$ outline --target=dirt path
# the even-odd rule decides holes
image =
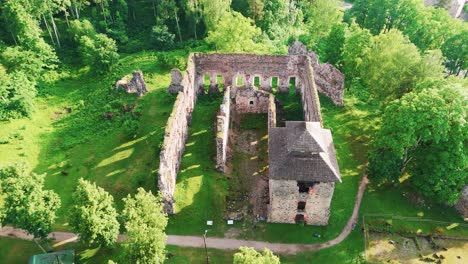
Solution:
[[[338,237],[322,244],[298,244],[272,243],[260,241],[243,240],[235,239],[208,237],[206,239],[207,248],[213,248],[225,250],[236,250],[241,246],[245,246],[252,247],[258,250],[263,250],[264,248],[268,248],[274,252],[280,254],[293,254],[304,251],[312,251],[327,248],[338,244],[344,240],[351,232],[358,219],[358,213],[362,199],[368,180],[365,175],[361,180],[352,214],[346,225]],[[199,236],[191,236],[169,235],[168,236],[167,244],[184,247],[196,247],[200,248],[204,247],[203,237]],[[0,236],[6,237],[17,238],[27,240],[31,240],[32,236],[28,235],[24,230],[7,226],[0,229]],[[56,242],[53,247],[67,243],[74,242],[78,239],[75,234],[68,232],[53,232],[48,236]],[[119,242],[126,238],[124,235],[119,236]]]

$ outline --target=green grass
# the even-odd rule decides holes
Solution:
[[[223,235],[224,226],[222,216],[225,205],[225,197],[227,188],[225,176],[216,171],[214,159],[216,154],[214,125],[216,114],[222,99],[222,96],[200,95],[192,117],[192,124],[189,130],[189,136],[186,142],[186,147],[184,152],[180,171],[178,175],[176,189],[174,196],[176,213],[170,218],[169,224],[167,229],[170,234],[192,234],[201,235],[207,227],[206,220],[213,220],[215,224],[210,230],[210,235]]]
[[[56,247],[55,248],[53,243],[48,244],[54,251],[58,251],[70,249],[75,249],[75,263],[80,264],[107,264],[110,259],[115,261],[118,260],[122,251],[120,246],[118,245],[113,249],[102,248],[98,247],[88,247],[78,243],[71,243]],[[30,256],[37,254],[43,254],[43,251],[39,248],[37,244],[31,241],[9,238],[0,238],[0,263],[17,264],[15,263],[22,264],[27,263]],[[47,248],[45,243],[40,243],[42,247]]]
[[[62,202],[62,206],[58,213],[57,229],[67,229],[67,210],[72,204],[71,195],[78,179],[82,177],[95,182],[112,194],[119,205],[121,198],[141,187],[155,192],[157,188],[156,171],[159,166],[159,146],[163,138],[164,128],[176,97],[167,94],[165,90],[170,82],[169,70],[159,66],[155,53],[143,52],[122,58],[120,62],[121,66],[112,74],[101,76],[95,76],[76,70],[72,70],[57,81],[41,85],[41,95],[37,99],[37,110],[31,118],[2,123],[0,127],[0,138],[9,137],[14,133],[22,135],[6,144],[1,145],[0,164],[7,164],[15,162],[27,162],[34,172],[46,175],[45,187],[58,193]],[[138,131],[135,138],[128,139],[122,128],[121,109],[117,109],[115,118],[106,121],[102,114],[107,111],[109,102],[119,105],[136,106],[141,112]],[[140,99],[134,94],[129,95],[114,89],[113,84],[122,76],[138,69],[142,69],[150,92]],[[71,113],[67,113],[66,108],[71,108]]]

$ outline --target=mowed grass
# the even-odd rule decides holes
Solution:
[[[227,185],[225,176],[215,170],[216,147],[215,140],[215,118],[222,100],[222,96],[200,95],[193,113],[191,125],[189,129],[189,136],[186,142],[185,148],[179,173],[177,177],[177,183],[174,196],[176,213],[170,217],[168,228],[168,233],[173,234],[189,234],[202,235],[206,229],[210,229],[209,235],[215,235],[222,236],[224,228],[222,217],[225,206],[225,198],[227,191]],[[214,220],[214,225],[210,227],[206,226],[206,220]]]
[[[129,194],[134,193],[138,187],[157,192],[157,169],[159,165],[159,150],[167,120],[171,112],[175,97],[166,93],[165,90],[170,82],[169,70],[159,65],[155,53],[143,52],[120,59],[119,67],[111,74],[98,76],[72,69],[54,82],[40,84],[41,95],[37,99],[37,110],[30,119],[14,120],[10,122],[2,122],[0,126],[0,138],[12,138],[8,144],[0,145],[0,164],[4,165],[19,162],[26,162],[35,173],[46,174],[45,188],[54,190],[61,198],[62,206],[58,212],[58,220],[55,228],[59,230],[68,230],[67,222],[68,210],[73,203],[72,195],[78,179],[82,177],[98,184],[113,195],[118,207],[122,198]],[[110,104],[120,104],[126,106],[134,106],[140,110],[139,126],[135,137],[128,137],[122,126],[122,113],[118,109],[115,118],[109,120],[103,117]],[[123,76],[139,69],[143,70],[149,93],[139,99],[135,94],[127,94],[114,88],[115,82]]]

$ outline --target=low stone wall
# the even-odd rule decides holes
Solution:
[[[181,83],[179,92],[171,114],[167,122],[163,144],[160,153],[160,164],[158,174],[158,186],[160,191],[163,195],[165,200],[165,211],[170,214],[174,213],[173,202],[174,204],[173,196],[175,189],[177,175],[185,147],[185,142],[188,135],[188,127],[191,121],[192,112],[196,102],[198,94],[198,89],[195,89],[194,81],[195,73],[195,67],[192,54],[188,60],[187,69]]]
[[[217,156],[216,169],[222,172],[226,171],[225,170],[226,158],[229,128],[231,100],[230,95],[230,87],[227,87],[224,94],[223,102],[220,106],[220,109],[217,116],[217,125],[216,144]]]
[[[269,101],[270,93],[261,90],[257,90],[252,87],[241,87],[243,88],[238,88],[236,93],[235,100],[235,107],[238,114],[251,113],[267,113],[269,110]]]
[[[268,116],[268,129],[274,127],[276,127],[276,107],[275,96],[272,94],[270,94],[269,97]]]
[[[310,188],[309,193],[299,193],[299,189],[297,185],[297,181],[287,180],[274,180],[270,179],[269,182],[270,200],[268,221],[278,223],[295,223],[295,218],[297,214],[303,214],[307,225],[327,225],[329,220],[331,199],[332,199],[334,188],[334,183],[319,183]],[[304,211],[298,211],[298,202],[306,202]]]

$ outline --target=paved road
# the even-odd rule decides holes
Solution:
[[[298,244],[272,243],[260,241],[244,240],[223,238],[211,237],[206,237],[206,243],[208,248],[212,248],[226,250],[236,250],[241,246],[245,246],[252,247],[258,250],[263,250],[264,248],[268,248],[274,252],[280,254],[293,254],[305,251],[312,251],[326,248],[340,243],[349,235],[358,219],[358,213],[362,199],[368,180],[366,176],[364,176],[361,181],[352,214],[346,225],[338,237],[322,244]],[[200,248],[204,247],[203,237],[199,236],[191,236],[169,235],[168,236],[167,244],[184,247],[195,247]],[[68,232],[53,232],[48,236],[55,241],[54,247],[66,243],[75,242],[78,238],[75,234]],[[29,235],[23,230],[7,226],[1,229],[0,230],[0,236],[6,237],[10,237],[28,240],[32,240],[33,237]],[[119,241],[125,240],[125,236],[121,235],[119,237]]]

